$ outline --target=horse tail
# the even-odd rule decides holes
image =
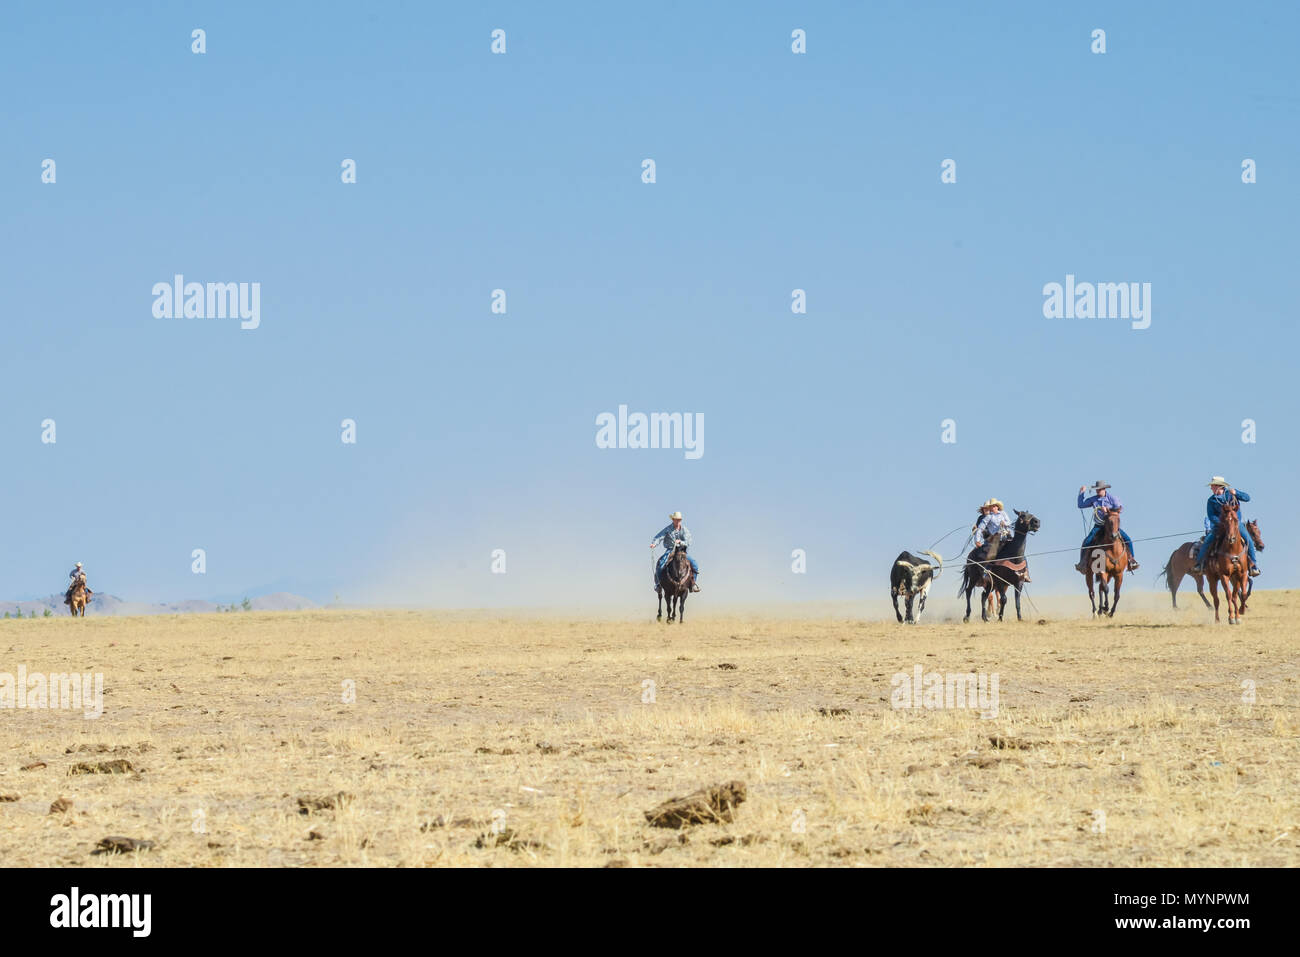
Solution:
[[[969,575],[970,564],[969,562],[964,566],[961,580],[959,582],[956,594],[958,598],[963,595],[967,587],[967,583]]]
[[[1166,563],[1156,577],[1157,583],[1163,575],[1166,589],[1172,592],[1173,588],[1173,584],[1171,578],[1170,568],[1172,563],[1172,558],[1171,561]]]

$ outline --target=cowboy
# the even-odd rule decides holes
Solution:
[[[85,573],[81,562],[77,562],[74,567],[69,573],[70,583],[65,593],[65,604],[70,602],[71,595],[74,588],[79,581],[84,584],[86,579]],[[86,591],[88,599],[92,592],[87,586]]]
[[[1009,539],[1014,536],[1014,530],[1007,516],[1002,512],[1003,502],[992,497],[980,507],[985,516],[978,522],[974,531],[975,547],[968,557],[968,561],[979,562],[996,556],[997,548],[1001,541]]]
[[[1093,495],[1085,498],[1084,492],[1088,491],[1088,486],[1081,486],[1078,495],[1077,507],[1081,509],[1093,507],[1094,524],[1082,543],[1080,560],[1074,568],[1081,573],[1085,573],[1086,549],[1094,543],[1104,527],[1107,514],[1112,510],[1122,509],[1122,504],[1118,498],[1109,491],[1110,484],[1100,480],[1092,487]],[[1129,535],[1121,528],[1119,533],[1127,550],[1129,560],[1128,571],[1136,571],[1140,567],[1135,557],[1133,543]]]
[[[664,545],[664,552],[657,561],[654,574],[654,587],[657,592],[659,585],[659,577],[666,562],[679,543],[688,549],[693,541],[691,533],[683,524],[682,514],[678,511],[670,515],[671,524],[660,531],[650,543],[652,549],[662,541]],[[699,568],[695,559],[688,552],[687,556],[695,577],[691,590],[696,593],[701,590],[698,583]]]
[[[1244,491],[1231,487],[1223,476],[1213,476],[1209,483],[1212,494],[1207,500],[1206,517],[1204,521],[1206,533],[1201,543],[1193,573],[1202,574],[1205,559],[1221,520],[1224,509],[1231,503],[1233,498],[1240,502],[1250,501],[1250,496]],[[1238,518],[1248,550],[1251,578],[1261,574],[1256,562],[1256,553],[1253,539],[1245,530],[1245,524],[1239,513]]]

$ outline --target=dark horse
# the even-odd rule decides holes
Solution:
[[[1176,594],[1183,577],[1189,574],[1194,579],[1198,594],[1202,599],[1207,609],[1213,607],[1204,592],[1204,573],[1198,574],[1193,571],[1199,542],[1185,542],[1177,547],[1164,567],[1161,571],[1171,595],[1173,607],[1177,607]],[[1264,551],[1264,546],[1256,520],[1246,522],[1246,530],[1254,542],[1257,551]],[[1248,580],[1246,595],[1248,599],[1253,589],[1253,578]]]
[[[656,590],[659,602],[657,620],[663,620],[663,599],[666,594],[668,601],[668,621],[672,622],[676,618],[680,623],[684,623],[684,608],[687,596],[694,582],[694,573],[686,553],[686,545],[678,544],[667,559],[659,575],[659,583]]]
[[[1014,587],[1017,618],[1021,621],[1021,593],[1028,574],[1027,561],[1024,557],[1028,534],[1035,533],[1042,527],[1040,520],[1027,511],[1014,510],[1016,517],[1013,538],[1000,548],[995,558],[984,561],[967,561],[963,570],[963,578],[957,594],[966,598],[966,612],[962,622],[969,622],[971,610],[970,595],[976,587],[982,587],[981,608],[981,619],[987,622],[990,618],[996,596],[998,621],[1002,620],[1006,605],[1008,588]]]

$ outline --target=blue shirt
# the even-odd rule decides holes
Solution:
[[[659,532],[652,541],[652,546],[662,541],[666,551],[670,552],[677,542],[683,542],[688,548],[692,545],[692,536],[689,530],[684,524],[679,528],[675,528],[671,524]]]
[[[1208,524],[1212,526],[1218,522],[1224,508],[1228,503],[1233,494],[1241,502],[1250,502],[1250,495],[1239,489],[1235,489],[1233,493],[1228,493],[1226,489],[1223,494],[1211,495],[1207,500],[1206,516]]]
[[[1122,508],[1120,500],[1107,489],[1101,494],[1096,494],[1086,498],[1083,492],[1079,493],[1077,507],[1081,509],[1090,507],[1094,507],[1094,523],[1099,526],[1105,523],[1100,509],[1116,510]]]
[[[1011,522],[1005,513],[997,512],[986,515],[977,525],[975,531],[975,547],[983,546],[986,538],[1000,537],[1005,539],[1011,536]]]

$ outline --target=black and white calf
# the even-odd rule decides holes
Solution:
[[[923,611],[930,586],[942,571],[942,558],[934,552],[925,551],[921,553],[934,559],[934,563],[904,551],[896,559],[890,574],[891,596],[898,621],[915,624]],[[901,593],[905,598],[906,619],[899,610],[898,598]],[[913,610],[914,599],[918,601],[915,616]]]

